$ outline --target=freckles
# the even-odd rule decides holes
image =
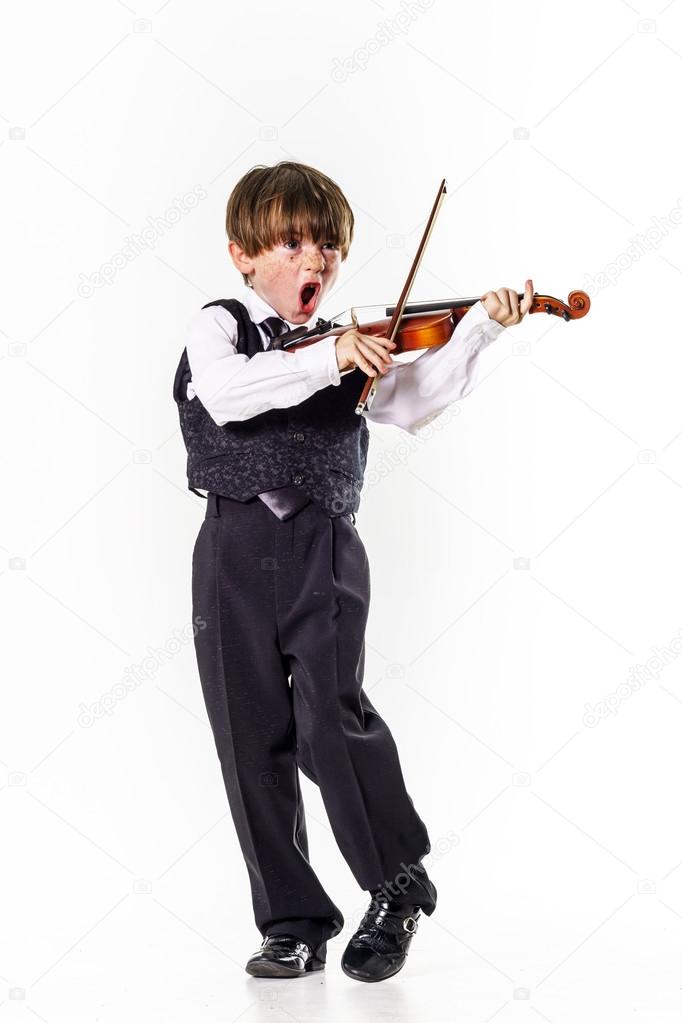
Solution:
[[[263,265],[263,270],[269,279],[274,280],[278,278],[281,274],[281,264],[277,259],[270,256],[265,261]]]
[[[268,266],[268,276],[271,282],[277,283],[288,276],[289,270],[289,262],[283,263],[277,260],[272,260]]]

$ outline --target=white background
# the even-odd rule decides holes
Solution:
[[[346,1019],[436,1019],[439,1010],[460,1021],[678,1020],[682,925],[680,516],[682,511],[679,296],[682,255],[678,94],[682,83],[682,3],[476,3],[224,3],[169,0],[164,5],[65,1],[6,5],[0,51],[2,479],[0,590],[5,631],[0,740],[1,881],[0,1021]],[[341,974],[338,959],[368,902],[336,847],[317,788],[303,778],[313,865],[347,920],[330,947],[326,973],[292,983],[252,980],[242,966],[261,941],[203,703],[191,638],[190,557],[205,505],[188,490],[172,385],[188,319],[206,301],[236,294],[242,280],[227,259],[223,216],[229,191],[250,166],[291,158],[318,166],[342,185],[357,215],[356,241],[325,313],[397,299],[441,177],[450,185],[412,298],[470,297],[532,277],[537,291],[565,299],[571,289],[589,287],[593,309],[579,322],[530,315],[481,354],[477,388],[418,436],[374,424],[358,526],[370,558],[372,585],[365,685],[396,737],[408,788],[432,838],[427,865],[440,893],[437,911],[421,923],[402,974],[380,985],[360,985]],[[205,194],[188,213],[176,212],[197,189]],[[148,248],[125,254],[147,227]],[[133,677],[139,682],[121,699],[117,686]]]

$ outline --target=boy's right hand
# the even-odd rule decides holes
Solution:
[[[349,368],[357,366],[369,375],[375,375],[379,370],[383,375],[394,361],[390,353],[395,348],[395,344],[384,337],[376,337],[360,333],[357,329],[353,328],[338,337],[336,344],[336,356],[340,373]]]

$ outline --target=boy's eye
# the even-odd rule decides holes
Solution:
[[[299,246],[299,241],[295,239],[288,239],[283,244],[285,248],[295,248]],[[325,248],[330,248],[334,250],[338,250],[338,244],[330,242],[325,242],[322,247]]]

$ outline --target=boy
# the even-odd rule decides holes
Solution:
[[[343,972],[359,981],[380,981],[402,968],[421,912],[432,914],[437,892],[420,861],[431,850],[428,834],[407,793],[393,736],[362,687],[370,583],[368,559],[355,523],[368,448],[367,418],[413,431],[471,389],[476,357],[508,324],[519,322],[531,303],[530,280],[520,307],[515,290],[491,291],[462,318],[450,341],[403,365],[393,362],[390,342],[351,330],[292,352],[278,348],[278,335],[303,324],[313,326],[323,296],[333,287],[352,240],[355,218],[336,182],[309,166],[285,161],[273,167],[253,167],[238,183],[228,200],[226,225],[230,256],[245,280],[241,300],[212,301],[193,316],[173,387],[188,455],[188,486],[208,490],[207,510],[193,551],[193,613],[208,623],[195,637],[199,675],[232,815],[249,876],[255,921],[264,941],[245,966],[252,976],[294,977],[325,967],[327,940],[341,932],[344,920],[310,866],[298,769],[319,786],[335,839],[357,881],[373,898],[342,958]],[[358,416],[354,409],[368,374],[383,375],[369,410]]]

